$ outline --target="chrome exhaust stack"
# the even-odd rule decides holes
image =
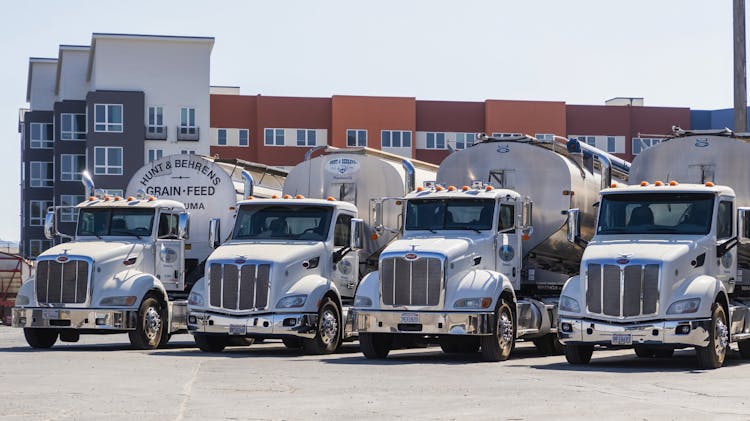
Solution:
[[[253,195],[254,187],[254,180],[251,174],[247,170],[242,170],[241,175],[244,181],[244,195],[243,200]]]
[[[414,166],[408,159],[402,160],[402,165],[404,169],[405,173],[405,193],[403,194],[408,194],[416,189],[416,172]]]
[[[84,187],[85,191],[85,198],[93,196],[95,192],[95,186],[93,181],[88,170],[83,170],[81,181]]]

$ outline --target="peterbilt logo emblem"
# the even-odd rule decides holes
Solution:
[[[408,260],[414,260],[418,258],[418,255],[415,253],[408,253],[403,257]]]
[[[240,265],[245,263],[247,261],[243,258],[237,258],[239,259],[235,259],[234,263]]]
[[[616,259],[616,263],[622,265],[626,264],[630,262],[630,260],[626,258],[621,258],[617,260]]]
[[[64,263],[68,261],[69,259],[68,257],[64,256],[60,256],[56,258],[56,261],[60,263]]]
[[[708,139],[706,138],[698,138],[695,143],[695,146],[698,147],[708,147],[709,145]]]

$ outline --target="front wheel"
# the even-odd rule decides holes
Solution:
[[[514,315],[509,302],[505,299],[501,299],[497,307],[495,313],[495,321],[492,334],[481,337],[481,354],[483,360],[492,362],[503,361],[508,359],[515,343],[515,326]]]
[[[538,351],[543,355],[560,355],[564,353],[564,348],[562,344],[555,333],[550,333],[538,338],[533,340],[533,342]]]
[[[746,340],[738,341],[738,345],[740,356],[744,359],[750,359],[750,339]]]
[[[58,338],[58,331],[51,329],[29,328],[24,328],[24,336],[29,346],[38,349],[49,349],[54,345]]]
[[[137,349],[148,350],[156,349],[160,344],[164,337],[164,330],[168,328],[165,321],[165,309],[161,302],[152,296],[147,296],[142,302],[139,308],[137,318],[136,329],[129,332],[129,338],[132,346]]]
[[[194,334],[194,340],[199,349],[204,352],[208,352],[215,353],[222,352],[227,345],[228,339],[226,336],[216,335]]]
[[[361,332],[359,336],[360,349],[367,359],[385,359],[391,350],[393,341],[393,336],[386,333],[367,333]]]
[[[564,350],[565,356],[568,363],[575,365],[582,365],[587,364],[590,362],[594,349],[594,345],[580,345],[566,344]]]
[[[306,353],[318,355],[331,354],[338,348],[341,342],[341,334],[342,330],[341,319],[341,313],[336,303],[329,298],[324,298],[323,302],[318,313],[318,322],[317,331],[315,337],[311,339],[305,339],[301,342]]]
[[[705,347],[696,347],[696,353],[699,367],[706,369],[715,369],[721,367],[725,358],[728,346],[729,336],[729,331],[726,322],[726,315],[722,306],[715,302],[713,309],[709,333],[709,344]]]

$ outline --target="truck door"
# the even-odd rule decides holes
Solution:
[[[342,297],[354,297],[357,284],[359,263],[357,251],[349,251],[333,268],[333,280],[337,287]],[[350,247],[350,235],[352,215],[346,214],[338,214],[334,228],[334,251]]]
[[[507,276],[516,290],[520,289],[520,279],[522,252],[522,242],[520,226],[521,205],[520,201],[504,199],[498,202],[496,247],[496,270],[501,273]]]
[[[167,211],[162,211],[159,216],[155,255],[156,255],[155,272],[156,277],[161,280],[166,290],[176,290],[180,291],[184,289],[184,241],[178,237],[178,215]]]
[[[726,250],[727,246],[731,246],[733,242],[736,242],[736,237],[733,236],[735,224],[734,219],[735,212],[733,202],[730,198],[722,197],[719,200],[716,222],[717,254],[719,265],[717,273],[717,277],[724,285],[728,291],[732,291],[734,286],[733,283],[736,282],[736,269],[737,247]],[[725,249],[722,255],[718,256],[720,250]]]

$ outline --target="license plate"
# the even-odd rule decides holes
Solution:
[[[246,325],[230,325],[229,328],[229,334],[232,335],[245,335],[247,331],[247,329]]]
[[[401,316],[401,323],[404,324],[419,324],[419,314],[417,313],[402,313]]]
[[[612,345],[631,345],[632,343],[632,335],[630,334],[613,334],[612,337],[611,341]]]
[[[43,318],[49,320],[59,319],[60,313],[59,309],[43,309]]]

